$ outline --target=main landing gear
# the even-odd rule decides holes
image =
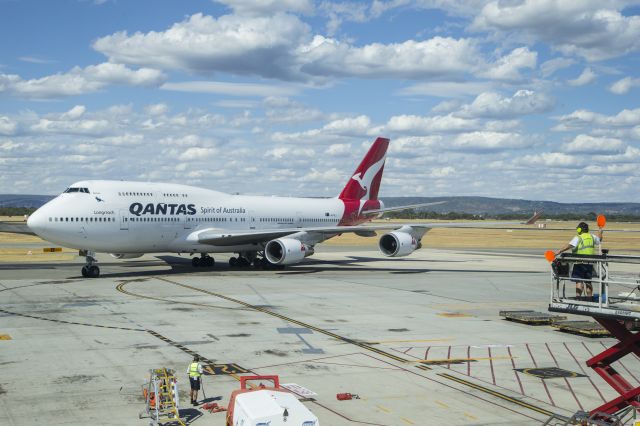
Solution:
[[[192,260],[192,266],[195,267],[213,267],[215,263],[215,262],[214,258],[205,253],[201,253],[201,257],[193,257]]]
[[[236,257],[231,257],[229,260],[229,266],[232,268],[241,267],[247,267],[251,265],[251,261],[245,257],[241,256]]]
[[[100,268],[94,263],[97,263],[97,259],[95,257],[95,252],[90,251],[82,252],[81,250],[80,254],[85,256],[86,262],[85,266],[82,267],[81,272],[83,277],[88,278],[98,278],[100,275]]]

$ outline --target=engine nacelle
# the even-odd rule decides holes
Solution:
[[[391,257],[396,257],[407,256],[420,247],[420,245],[416,238],[408,233],[399,231],[393,231],[382,236],[379,241],[379,248],[383,255]]]
[[[315,250],[298,240],[290,238],[279,238],[268,242],[266,246],[264,252],[267,259],[270,263],[278,265],[286,265],[298,263],[306,257],[312,255]]]
[[[129,259],[138,258],[144,255],[144,253],[112,253],[109,255],[117,259]]]

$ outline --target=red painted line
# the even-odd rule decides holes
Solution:
[[[448,349],[447,359],[450,359],[451,357],[451,346],[449,346]],[[449,370],[451,365],[449,361],[447,364],[447,367]]]
[[[514,359],[512,355],[511,350],[509,346],[507,346],[508,353],[512,363],[513,371],[515,375],[521,391],[521,394],[525,395],[522,382],[517,371],[516,372],[516,367]]]
[[[582,373],[586,375],[589,381],[595,389],[598,394],[602,400],[603,402],[607,402],[599,389],[588,374],[581,364],[574,355],[566,343],[564,341],[563,345],[574,360],[582,372]]]
[[[431,348],[431,346],[427,347],[427,348],[425,352],[424,360],[428,360],[428,355]]]
[[[406,354],[408,354],[406,353],[412,349],[414,348],[412,347],[410,347],[401,353]]]
[[[452,386],[448,384],[438,380],[434,379],[419,372],[407,369],[403,367],[398,367],[401,369],[412,375],[415,375],[448,388],[462,393],[468,396],[485,402],[495,406],[500,407],[504,409],[519,415],[526,417],[535,421],[540,421],[537,419],[520,411],[517,411],[512,408],[482,397],[474,393],[469,392]],[[396,366],[385,359],[381,359],[374,356],[369,353],[363,352],[359,354],[376,360],[382,363],[388,364],[394,366]]]
[[[492,356],[491,348],[489,346],[488,349],[488,353],[490,365],[491,373],[492,377],[492,381],[494,385],[496,385],[496,381],[495,376],[493,363]]]
[[[620,358],[617,362],[621,365],[624,370],[635,380],[640,383],[640,379],[639,381],[634,374],[623,364],[621,359]],[[608,349],[608,347],[602,342],[600,342],[602,346],[606,349]]]
[[[580,409],[580,410],[584,411],[584,408],[579,400],[570,383],[566,377],[564,378],[563,378],[569,390],[574,398]],[[556,367],[560,368],[559,364],[556,359],[547,342],[545,345],[554,362],[556,366]]]
[[[471,368],[471,362],[467,362],[467,375],[470,376],[471,376],[470,372]],[[470,346],[468,346],[467,349],[467,358],[469,359],[471,358],[470,353]]]
[[[540,379],[546,392],[550,402],[554,407],[556,406],[545,382],[543,379]],[[533,363],[536,368],[538,367],[537,363],[534,358],[528,343],[525,344],[525,345]]]

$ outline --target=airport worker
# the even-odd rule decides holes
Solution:
[[[197,394],[200,389],[201,385],[201,377],[203,373],[203,368],[199,361],[200,361],[200,357],[197,355],[195,355],[193,361],[189,366],[187,370],[189,377],[191,389],[191,402],[193,406],[197,406]]]
[[[603,230],[601,226],[596,234],[589,233],[589,228],[588,224],[584,222],[580,222],[577,227],[577,235],[564,247],[555,253],[556,256],[565,251],[572,250],[572,254],[585,255],[592,255],[597,254],[595,247],[600,245],[602,240]],[[576,283],[576,297],[580,297],[585,290],[588,297],[592,297],[593,293],[593,287],[591,281],[593,274],[593,265],[576,263],[573,267],[571,277]],[[586,281],[579,281],[581,279]]]

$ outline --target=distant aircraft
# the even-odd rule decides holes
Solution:
[[[233,195],[206,189],[176,184],[123,181],[92,180],[76,182],[29,217],[27,225],[35,234],[48,241],[67,247],[79,249],[87,258],[81,272],[84,277],[98,277],[100,273],[94,252],[106,252],[119,259],[137,258],[146,253],[167,252],[201,254],[192,259],[193,266],[214,266],[214,260],[208,253],[237,253],[229,259],[230,266],[254,266],[269,267],[296,264],[314,253],[315,245],[340,234],[349,232],[364,236],[375,236],[378,229],[391,231],[381,236],[377,245],[384,256],[407,256],[420,247],[423,235],[432,227],[441,227],[447,224],[406,224],[362,225],[386,212],[423,207],[441,202],[385,208],[378,196],[389,139],[378,137],[338,197],[322,199]]]

